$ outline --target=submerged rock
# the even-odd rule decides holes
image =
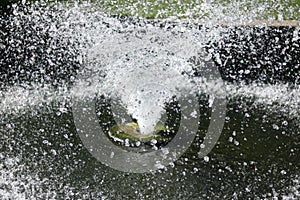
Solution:
[[[127,139],[130,143],[132,142],[136,142],[149,143],[154,140],[158,142],[159,143],[166,142],[170,140],[170,137],[158,133],[161,131],[167,131],[170,129],[169,128],[162,124],[158,124],[155,126],[154,133],[146,134],[142,134],[140,131],[139,125],[134,122],[130,122],[132,123],[121,124],[113,126],[109,131],[109,135],[114,141],[119,142],[123,142]]]

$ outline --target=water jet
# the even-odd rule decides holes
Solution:
[[[258,15],[277,10],[287,20],[290,15],[280,10],[283,3],[267,6],[264,2],[256,6],[255,2],[232,2],[226,7],[207,2],[197,6],[181,3],[176,6],[169,5],[167,12],[157,8],[160,12],[154,12],[151,2],[146,6],[141,2],[131,3],[127,10],[112,2],[110,12],[99,9],[93,3],[73,4],[16,4],[1,17],[0,50],[1,89],[0,94],[0,198],[6,199],[31,198],[118,199],[129,198],[136,199],[209,198],[298,198],[299,178],[299,91],[299,28],[297,16],[289,21],[274,17],[262,20]],[[137,125],[143,125],[144,132],[130,141],[131,134],[122,135],[122,131],[138,131]],[[172,18],[161,19],[168,16],[175,13]],[[147,9],[150,14],[143,17]],[[211,14],[206,13],[203,9],[209,10]],[[114,15],[118,10],[121,15]]]

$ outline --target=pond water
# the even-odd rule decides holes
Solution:
[[[5,199],[220,199],[300,199],[299,149],[300,145],[299,124],[300,88],[296,81],[270,81],[246,81],[234,82],[232,76],[226,77],[224,58],[217,49],[225,43],[219,42],[228,37],[236,28],[212,25],[223,14],[211,19],[200,26],[196,22],[152,20],[108,16],[101,11],[87,10],[85,5],[59,5],[52,7],[38,5],[28,6],[14,6],[11,16],[1,17],[1,23],[5,25],[0,42],[1,53],[0,128],[0,198]],[[139,122],[142,132],[152,131],[158,122],[175,127],[170,141],[160,146],[153,142],[142,150],[123,144],[113,143],[107,136],[108,129],[115,124],[122,124],[133,121]],[[295,28],[291,40],[291,58],[299,49],[299,29]],[[230,73],[242,75],[238,79],[253,73],[257,66]],[[250,55],[260,54],[259,49],[252,47]],[[256,15],[250,12],[250,16],[245,16],[244,21]],[[296,66],[288,66],[291,70],[300,66],[296,61]],[[287,56],[282,59],[292,65]],[[95,129],[91,125],[98,124]],[[245,34],[252,29],[246,29]]]

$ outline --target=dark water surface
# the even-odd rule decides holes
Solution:
[[[59,105],[50,107],[43,111],[32,111],[2,118],[1,123],[1,176],[5,180],[1,182],[0,189],[4,197],[9,194],[13,197],[24,195],[28,198],[80,198],[98,197],[112,199],[130,199],[134,198],[149,199],[168,199],[229,198],[269,198],[283,195],[296,197],[299,193],[297,184],[299,173],[299,155],[300,141],[298,120],[293,120],[283,116],[277,110],[271,113],[263,108],[258,109],[237,101],[231,101],[227,107],[227,116],[223,131],[218,143],[213,150],[205,159],[199,159],[197,155],[202,138],[205,133],[209,123],[210,109],[202,101],[201,108],[201,120],[198,135],[190,149],[177,161],[171,166],[152,174],[130,174],[117,171],[103,165],[89,154],[83,145],[76,131],[70,110],[63,113],[59,110]]]

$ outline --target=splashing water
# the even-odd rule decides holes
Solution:
[[[172,33],[166,34],[162,31],[154,26],[148,26],[147,28],[141,27],[138,36],[132,34],[125,37],[119,34],[111,34],[104,39],[100,44],[96,45],[89,51],[88,60],[93,60],[91,68],[93,74],[93,78],[88,78],[94,82],[100,77],[96,74],[105,74],[103,79],[99,81],[102,83],[100,90],[106,94],[109,94],[112,98],[119,97],[129,112],[138,122],[142,133],[151,133],[159,119],[164,107],[164,103],[175,95],[179,97],[183,89],[192,89],[192,84],[188,76],[192,69],[192,64],[187,62],[188,57],[195,54],[197,46],[193,44],[190,38],[184,37],[176,37],[177,34]],[[96,68],[97,73],[93,72]]]
[[[150,21],[133,19],[128,21],[111,17],[99,11],[92,12],[85,10],[85,6],[93,7],[93,4],[76,5],[72,7],[59,4],[52,8],[39,7],[39,5],[23,8],[16,7],[8,25],[10,32],[9,45],[6,52],[16,52],[11,56],[26,56],[27,62],[15,64],[20,66],[33,67],[42,74],[42,78],[36,73],[32,73],[33,81],[27,81],[20,85],[10,86],[0,92],[0,110],[1,120],[7,115],[11,115],[29,112],[34,108],[45,107],[51,107],[51,102],[62,102],[60,112],[66,112],[71,99],[77,99],[94,98],[94,94],[100,93],[112,98],[119,98],[133,118],[137,119],[142,133],[150,133],[164,111],[164,104],[174,95],[179,97],[186,91],[190,91],[225,97],[234,100],[240,97],[250,98],[256,100],[254,106],[262,106],[271,112],[281,112],[290,118],[299,119],[299,113],[300,91],[299,87],[292,88],[284,84],[270,85],[264,84],[236,85],[228,83],[225,88],[226,94],[222,93],[214,81],[203,82],[201,78],[192,76],[198,66],[188,60],[192,57],[201,53],[200,49],[224,37],[231,29],[213,25],[219,21],[225,21],[231,26],[254,20],[267,8],[261,5],[258,9],[246,10],[246,14],[236,10],[244,4],[232,3],[227,7],[217,7],[205,2],[198,10],[190,10],[183,15],[187,16],[200,10],[209,10],[210,14],[198,21],[205,22],[200,29],[195,25],[188,22],[189,18],[184,22],[169,23],[162,21]],[[53,87],[51,83],[53,71],[64,62],[78,63],[82,66],[77,77],[70,77],[71,80],[76,79],[71,87],[64,82]],[[12,191],[2,191],[5,197],[25,197],[20,191],[16,192],[25,178],[10,176],[11,172],[23,174],[29,170],[21,167],[17,170],[13,169],[9,170],[0,166],[2,177],[11,185],[15,186]],[[20,46],[25,42],[32,51],[37,52],[36,56],[27,56]],[[37,187],[43,182],[39,179],[28,175],[29,183]],[[39,62],[39,48],[47,47],[43,54],[43,63]],[[31,36],[22,34],[27,30],[37,33]],[[61,72],[68,74],[69,67],[62,67]],[[298,181],[296,186],[291,188],[298,192]],[[46,36],[53,39],[48,41],[41,36]],[[26,191],[30,191],[29,186],[24,186]],[[50,66],[50,70],[44,70],[45,66]],[[7,58],[0,58],[2,63]],[[0,39],[0,47],[2,51],[2,42]]]
[[[180,96],[181,87],[179,88],[182,82],[186,83],[184,87],[191,85],[188,78],[181,75],[180,71],[176,71],[176,64],[180,66],[187,65],[181,62],[177,63],[174,57],[171,61],[172,71],[164,69],[162,63],[165,65],[169,64],[160,59],[158,62],[151,62],[151,59],[147,58],[139,57],[138,63],[130,63],[134,65],[132,66],[122,68],[114,67],[118,71],[111,70],[113,76],[108,75],[106,78],[111,82],[112,78],[119,81],[119,82],[108,84],[109,85],[114,85],[112,93],[113,95],[117,95],[126,106],[129,113],[137,120],[140,127],[141,133],[152,133],[163,111],[164,105],[167,101],[171,99],[173,95]],[[147,60],[149,65],[142,62],[139,60]],[[122,66],[126,65],[124,61],[119,62]],[[145,70],[144,66],[148,66]],[[142,63],[142,66],[138,65]]]
[[[110,96],[116,96],[120,97],[130,113],[138,118],[144,117],[152,110],[143,105],[152,102],[158,102],[153,117],[150,128],[157,121],[163,107],[163,102],[167,101],[172,95],[180,95],[180,90],[195,90],[195,86],[202,88],[199,92],[210,92],[204,88],[215,88],[213,83],[204,83],[196,77],[190,78],[197,66],[187,60],[201,53],[201,49],[226,36],[230,30],[230,26],[226,28],[213,25],[221,20],[231,25],[241,24],[245,21],[252,21],[259,17],[269,7],[261,3],[259,9],[251,9],[239,10],[239,8],[245,6],[246,2],[234,2],[226,6],[206,2],[200,7],[196,7],[198,14],[205,13],[200,20],[202,27],[192,24],[198,22],[193,17],[193,23],[191,24],[186,20],[168,23],[164,21],[126,20],[121,20],[107,16],[100,11],[89,12],[93,4],[85,3],[71,7],[59,3],[53,7],[40,7],[38,3],[28,7],[15,7],[12,18],[7,26],[11,33],[11,40],[6,52],[18,52],[22,55],[17,44],[25,41],[30,44],[29,48],[34,49],[41,44],[41,36],[46,36],[53,39],[48,45],[45,54],[49,53],[49,57],[45,57],[46,63],[38,63],[35,58],[30,60],[29,66],[37,66],[43,78],[41,82],[37,82],[33,78],[34,86],[29,81],[29,86],[16,87],[1,92],[2,99],[1,106],[2,113],[12,110],[22,109],[31,104],[37,104],[57,99],[84,98],[95,93],[101,93]],[[65,84],[58,88],[59,92],[46,83],[53,71],[48,72],[42,69],[44,64],[53,66],[63,63],[62,56],[56,57],[51,52],[61,53],[70,55],[65,62],[77,63],[84,66],[79,76],[70,79],[78,79],[70,91]],[[228,94],[232,93],[246,96],[248,91],[255,96],[261,96],[263,92],[259,88],[255,91],[242,86],[246,91],[231,89]],[[286,90],[288,86],[284,85],[278,85],[271,91],[273,98],[268,98],[269,101],[279,101],[276,97],[277,91]],[[22,37],[21,33],[25,32],[28,26],[37,33],[40,37],[30,36]],[[150,91],[155,88],[150,86],[154,83],[160,87],[165,93],[141,93],[139,91]],[[295,105],[297,101],[290,100],[288,91],[284,102],[288,101]],[[24,98],[19,101],[12,95],[19,92],[18,98]],[[68,45],[68,49],[62,49],[60,45]],[[69,68],[62,68],[64,73],[68,73]],[[196,11],[196,10],[186,12],[185,16]],[[148,101],[140,101],[147,97]],[[266,100],[261,100],[262,105]],[[25,25],[29,21],[33,22]],[[254,84],[252,88],[257,88]]]

